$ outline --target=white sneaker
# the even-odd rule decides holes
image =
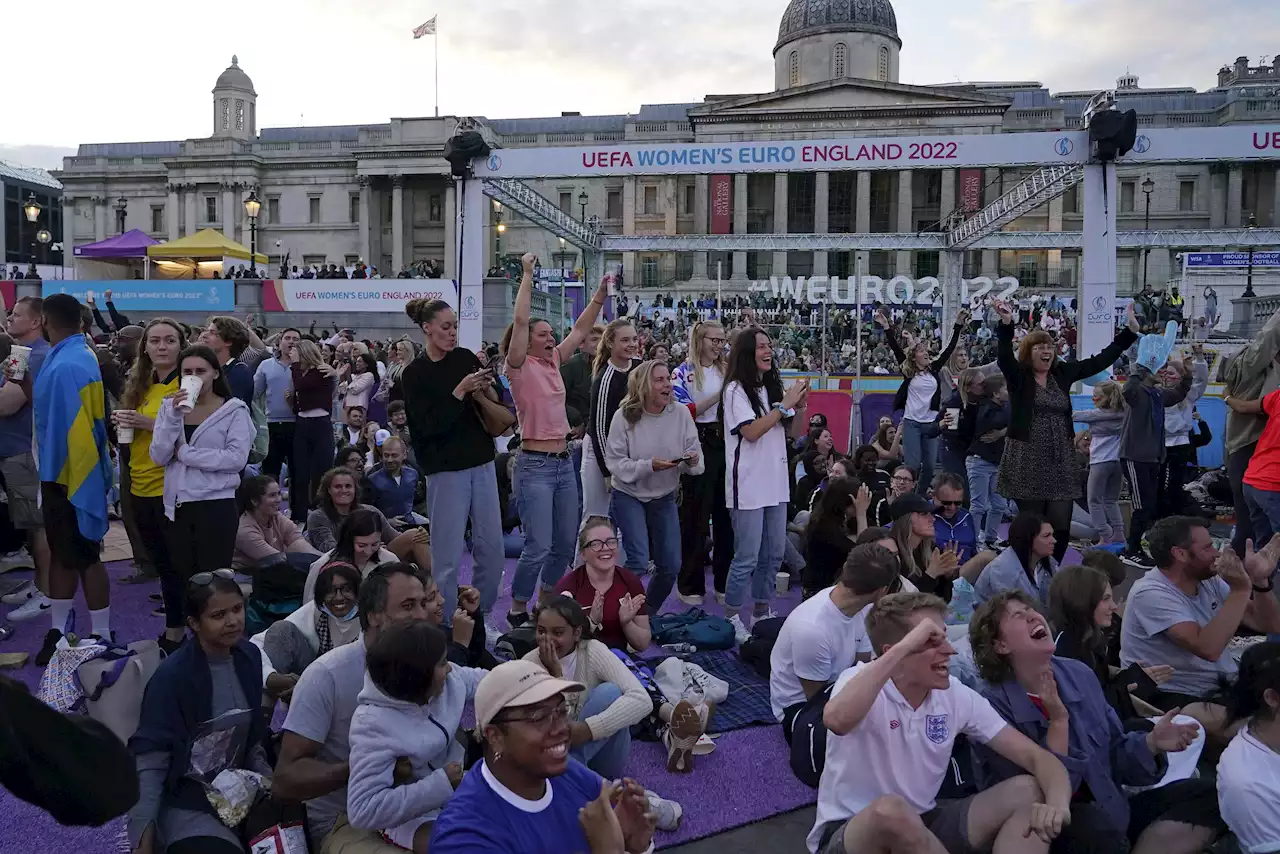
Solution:
[[[7,616],[8,620],[18,622],[32,619],[46,613],[51,606],[51,600],[41,593],[37,592],[19,607],[9,612]]]
[[[743,624],[740,614],[735,613],[729,617],[729,621],[734,630],[736,642],[741,645],[751,638],[751,630]]]
[[[26,581],[21,586],[7,594],[0,596],[0,604],[11,606],[18,606],[27,602],[31,597],[37,593],[37,590],[31,581]]]
[[[679,601],[686,605],[690,606],[701,607],[704,603],[704,597],[701,595],[685,595],[678,592],[676,594]]]
[[[23,546],[15,551],[0,557],[0,568],[9,569],[19,567],[34,567],[34,562],[26,547],[27,546]]]
[[[672,800],[662,798],[652,791],[645,791],[650,813],[656,817],[656,825],[657,829],[669,832],[676,831],[679,827],[682,819],[683,811],[679,803]]]
[[[775,610],[770,607],[762,614],[755,614],[753,618],[753,623],[757,621],[768,619],[776,618],[780,615]]]

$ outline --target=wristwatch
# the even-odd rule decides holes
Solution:
[[[773,409],[778,410],[784,418],[794,418],[796,414],[795,409],[790,409],[786,408],[780,403],[773,403]]]

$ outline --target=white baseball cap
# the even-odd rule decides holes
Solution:
[[[538,663],[518,659],[501,664],[484,676],[476,691],[474,702],[478,729],[482,731],[505,708],[534,705],[562,693],[584,691],[586,686],[580,683],[553,677]]]

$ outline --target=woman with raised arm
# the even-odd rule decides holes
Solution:
[[[529,252],[522,257],[523,273],[513,312],[513,321],[504,334],[500,349],[515,402],[522,444],[516,466],[517,498],[525,539],[512,587],[512,610],[508,618],[512,626],[528,622],[527,604],[541,580],[542,590],[550,596],[572,559],[579,521],[577,479],[567,441],[569,428],[565,406],[565,387],[559,370],[561,361],[569,358],[592,329],[607,297],[606,285],[603,281],[565,339],[557,345],[550,322],[530,319],[535,255]]]
[[[998,493],[1015,502],[1020,512],[1034,513],[1045,518],[1053,527],[1056,539],[1055,560],[1061,561],[1069,544],[1072,503],[1081,496],[1080,484],[1073,477],[1045,476],[1049,473],[1074,471],[1074,430],[1070,393],[1073,384],[1106,370],[1137,340],[1139,327],[1132,303],[1127,311],[1128,324],[1099,355],[1068,363],[1059,359],[1056,341],[1044,330],[1033,330],[1021,340],[1016,356],[1013,345],[1014,330],[1012,306],[1002,300],[994,305],[1000,320],[997,330],[999,363],[1008,385],[1011,406],[1010,419],[998,479]]]
[[[876,322],[885,332],[885,339],[900,364],[904,381],[895,396],[893,409],[904,413],[899,429],[905,464],[920,472],[916,488],[923,494],[931,482],[938,457],[940,430],[939,421],[943,400],[940,373],[947,365],[960,339],[961,331],[968,322],[968,310],[959,311],[949,344],[936,359],[932,360],[928,342],[922,339],[912,344],[909,354],[904,351],[895,335],[888,315],[881,308],[876,315]]]

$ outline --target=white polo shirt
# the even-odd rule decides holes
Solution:
[[[845,670],[854,664],[859,654],[871,655],[872,647],[865,628],[865,615],[870,606],[849,617],[832,602],[831,593],[836,588],[830,587],[820,591],[797,607],[786,619],[779,633],[771,654],[770,699],[774,716],[780,723],[787,707],[806,700],[800,679],[826,684],[835,679]]]
[[[1217,771],[1218,798],[1223,819],[1238,839],[1243,851],[1255,854],[1280,850],[1280,756],[1260,741],[1245,727],[1233,737],[1220,759]]]
[[[845,736],[827,733],[825,766],[820,781],[815,825],[807,839],[809,851],[815,853],[826,823],[848,820],[878,798],[892,793],[901,796],[921,815],[933,809],[951,757],[955,737],[961,733],[978,743],[987,743],[1005,728],[1006,722],[983,697],[952,677],[949,689],[931,691],[919,708],[913,709],[890,679],[859,726]],[[832,693],[832,701],[855,674],[868,664],[858,664],[841,674]]]
[[[750,399],[740,383],[733,381],[725,386],[722,397],[726,462],[726,500],[728,509],[753,510],[785,504],[791,499],[787,465],[786,430],[780,421],[763,436],[755,442],[748,441],[737,432],[742,425],[753,422],[759,417],[751,405]],[[766,391],[763,387],[757,391],[763,414],[771,412]]]

